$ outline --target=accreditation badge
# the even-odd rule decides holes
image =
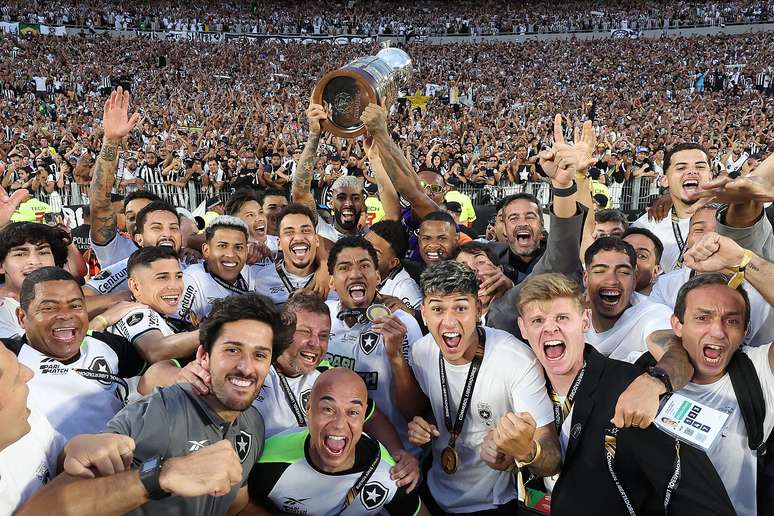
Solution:
[[[729,414],[704,405],[679,394],[673,394],[662,402],[662,406],[654,422],[657,428],[683,442],[706,452],[713,447],[729,418]]]

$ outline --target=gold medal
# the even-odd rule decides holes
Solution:
[[[373,304],[367,308],[366,312],[366,316],[372,323],[379,319],[383,317],[390,317],[391,313],[390,309],[386,306],[382,304]]]
[[[457,469],[458,465],[459,458],[455,448],[452,446],[447,446],[443,451],[441,457],[441,462],[442,468],[445,473],[450,475],[455,473]]]

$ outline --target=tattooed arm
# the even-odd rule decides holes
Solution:
[[[307,118],[309,123],[309,138],[305,146],[296,168],[292,181],[292,187],[291,196],[294,202],[300,203],[310,208],[316,214],[316,204],[313,196],[311,192],[311,183],[319,144],[322,130],[320,122],[328,116],[325,110],[321,105],[311,103],[306,111]]]
[[[423,217],[429,213],[439,209],[438,205],[425,193],[411,164],[391,137],[387,128],[387,114],[385,109],[375,104],[368,104],[361,118],[373,139],[373,143],[377,148],[384,169],[398,194],[405,198],[419,217]]]
[[[129,92],[124,92],[120,86],[116,91],[112,92],[104,106],[103,123],[104,132],[102,148],[98,156],[93,170],[90,188],[90,205],[92,214],[91,227],[91,241],[98,245],[104,245],[114,237],[117,231],[117,216],[112,206],[110,195],[115,179],[118,157],[118,151],[122,138],[130,132],[139,119],[139,114],[135,113],[132,117],[128,119]]]

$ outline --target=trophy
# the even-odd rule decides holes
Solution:
[[[374,56],[358,58],[339,69],[328,73],[322,77],[313,90],[312,99],[314,103],[325,105],[329,112],[329,118],[322,122],[322,129],[339,137],[352,138],[365,134],[366,130],[360,119],[362,113],[369,103],[375,103],[385,107],[390,106],[397,96],[399,88],[407,84],[412,72],[412,60],[406,52],[398,48],[387,47],[381,50]]]

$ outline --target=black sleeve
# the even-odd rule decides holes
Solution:
[[[124,337],[110,333],[104,332],[92,332],[91,336],[103,342],[111,348],[116,354],[118,358],[118,376],[125,378],[130,378],[140,375],[146,367],[146,363],[133,345]]]
[[[274,487],[290,464],[277,462],[275,463],[256,463],[251,470],[247,481],[249,498],[252,503],[261,507],[271,510],[277,510],[280,508],[273,504],[269,496]]]
[[[21,349],[24,344],[23,340],[20,338],[2,338],[0,340],[6,348],[18,356]]]
[[[397,492],[385,506],[385,510],[392,516],[415,516],[421,507],[421,499],[420,499],[416,489],[411,493],[406,493],[405,487],[399,487]]]

